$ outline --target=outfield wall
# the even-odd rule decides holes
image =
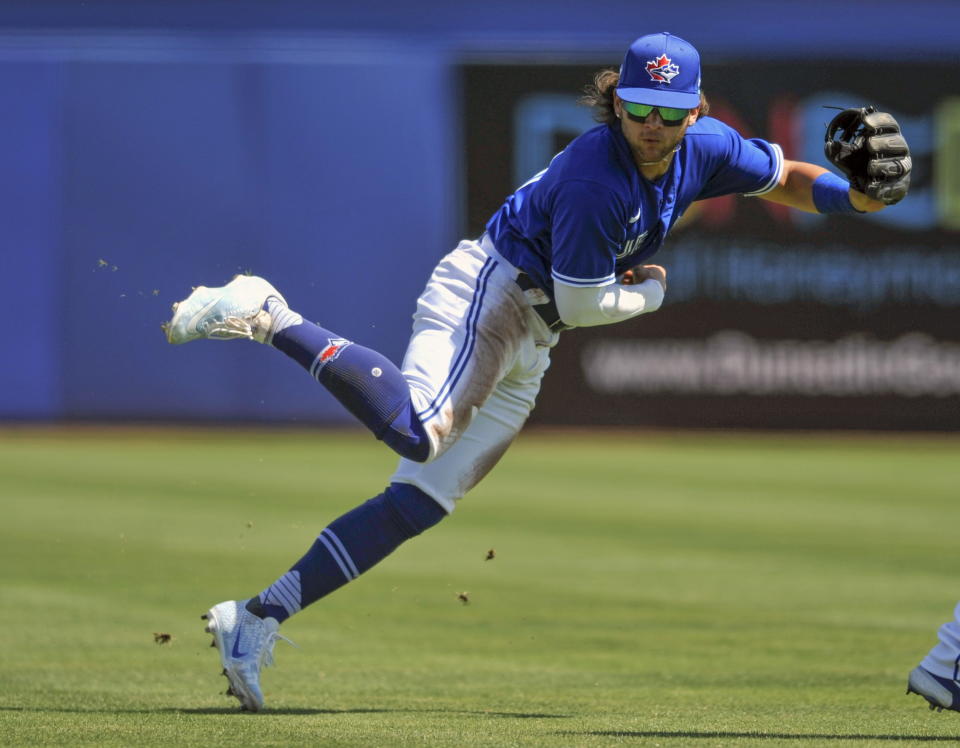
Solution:
[[[454,75],[438,52],[411,44],[329,39],[302,46],[265,41],[138,37],[135,45],[116,47],[100,36],[89,48],[73,49],[63,38],[23,53],[7,48],[16,61],[0,65],[0,136],[6,147],[0,157],[0,189],[7,209],[2,240],[4,298],[21,322],[9,329],[0,390],[0,414],[17,418],[340,419],[342,410],[302,373],[289,371],[286,362],[245,345],[169,347],[159,330],[174,300],[185,296],[193,285],[220,285],[238,272],[252,271],[273,279],[298,309],[349,337],[370,341],[395,359],[402,354],[416,297],[437,257],[455,240],[459,200],[450,165],[458,160]],[[383,54],[389,54],[391,77],[382,76]]]
[[[564,4],[544,15],[537,3],[475,3],[451,13],[449,4],[364,2],[330,9],[313,2],[225,3],[7,1],[0,8],[0,285],[9,313],[0,379],[0,419],[145,419],[337,422],[348,420],[337,403],[282,357],[245,344],[169,347],[158,329],[172,302],[197,284],[218,284],[240,271],[270,276],[305,315],[400,359],[416,297],[433,263],[461,237],[475,235],[503,196],[590,122],[571,102],[594,69],[614,62],[647,18],[632,2]],[[697,42],[706,57],[705,84],[717,114],[749,133],[779,141],[793,157],[822,162],[819,139],[829,103],[872,101],[897,113],[915,150],[916,178],[909,200],[877,218],[794,218],[759,201],[713,200],[692,211],[659,257],[671,273],[665,310],[633,324],[565,334],[534,419],[541,423],[953,429],[960,425],[960,369],[957,360],[959,174],[960,8],[951,2],[918,2],[890,38],[883,21],[899,4],[879,2],[866,17],[851,3],[785,5],[766,21],[769,3],[745,2],[719,16],[710,2],[659,11],[658,24]]]

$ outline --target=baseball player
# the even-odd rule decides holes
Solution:
[[[417,302],[412,334],[401,367],[359,343],[305,320],[268,281],[241,275],[220,289],[200,287],[178,304],[165,328],[169,342],[243,338],[270,345],[295,360],[402,459],[384,491],[331,523],[295,565],[259,594],[214,605],[205,616],[233,693],[247,710],[261,710],[260,667],[270,664],[279,626],[287,618],[366,571],[408,539],[435,525],[491,470],[514,439],[533,407],[552,350],[564,329],[617,323],[659,310],[667,287],[665,268],[646,262],[659,250],[672,226],[695,200],[733,193],[759,197],[808,211],[853,213],[879,210],[906,195],[910,169],[908,149],[892,116],[855,109],[834,142],[832,160],[854,179],[854,185],[819,166],[784,159],[780,147],[760,139],[748,140],[707,114],[708,106],[700,88],[700,56],[691,44],[666,32],[639,37],[628,49],[619,70],[599,73],[586,98],[601,124],[580,136],[504,201],[479,238],[463,241],[439,262]],[[883,149],[869,149],[863,142],[883,136]]]

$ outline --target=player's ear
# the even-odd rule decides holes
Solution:
[[[619,120],[622,116],[622,101],[618,95],[614,94],[613,99],[614,111],[615,115]]]

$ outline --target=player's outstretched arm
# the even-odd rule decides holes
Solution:
[[[760,197],[764,199],[807,212],[819,213],[814,194],[814,184],[824,175],[832,174],[824,167],[805,162],[785,160],[781,179],[777,187]],[[855,212],[875,212],[887,207],[883,202],[873,199],[846,184],[846,196]],[[831,175],[839,184],[841,178]]]
[[[829,124],[825,133],[824,152],[826,159],[845,175],[844,179],[816,165],[804,162],[785,161],[780,184],[763,198],[805,211],[823,213],[875,212],[900,201],[908,193],[911,178],[912,164],[909,147],[895,118],[889,113],[876,111],[873,107],[842,110]]]
[[[814,182],[822,175],[828,172],[824,167],[805,162],[784,160],[783,169],[779,183],[774,189],[760,196],[760,198],[807,212],[814,213],[818,212],[814,202],[812,190]]]

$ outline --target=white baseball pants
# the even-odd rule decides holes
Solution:
[[[927,670],[935,675],[949,679],[960,680],[960,603],[958,603],[954,611],[955,619],[942,625],[938,630],[939,643],[927,655],[920,664]]]
[[[431,442],[430,460],[422,464],[402,458],[391,481],[412,484],[428,494],[450,513],[457,501],[489,472],[513,441],[533,408],[543,375],[549,366],[549,352],[559,339],[533,310],[515,281],[517,271],[488,247],[487,251],[476,241],[465,241],[439,262],[418,301],[413,330],[401,369],[411,389],[412,401]]]

